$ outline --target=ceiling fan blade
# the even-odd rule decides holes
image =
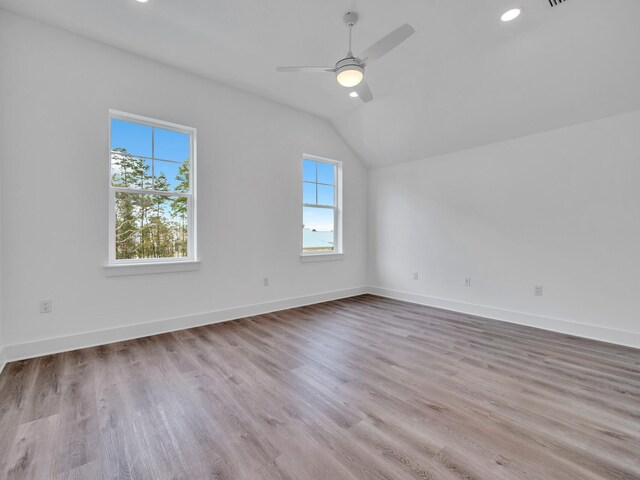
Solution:
[[[373,95],[371,90],[366,81],[362,80],[358,85],[354,87],[354,89],[358,95],[361,100],[366,103],[373,100]]]
[[[327,73],[325,72],[335,73],[335,69],[332,67],[310,66],[297,66],[295,67],[277,67],[277,72],[290,72],[313,73]]]
[[[399,45],[415,32],[414,28],[408,24],[404,24],[376,42],[363,52],[359,59],[360,63],[364,66],[368,65],[378,58],[384,55]]]

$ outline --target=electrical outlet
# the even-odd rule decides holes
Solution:
[[[471,285],[471,277],[465,277],[465,286],[470,287]]]
[[[40,306],[40,313],[51,313],[53,308],[52,301],[51,299],[46,299],[44,300],[40,300],[39,304]]]
[[[419,272],[414,272],[413,275],[413,280],[418,280],[419,278]]]
[[[543,286],[541,285],[538,285],[534,286],[534,295],[537,296],[542,296],[543,294]]]
[[[268,277],[264,277],[263,281],[263,285],[266,287],[270,286],[269,285],[269,279]]]

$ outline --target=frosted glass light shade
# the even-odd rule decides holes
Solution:
[[[361,68],[353,67],[346,67],[338,72],[336,77],[339,84],[345,87],[353,87],[357,85],[362,81],[364,75]]]

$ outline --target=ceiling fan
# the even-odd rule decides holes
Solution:
[[[364,51],[359,57],[355,57],[351,51],[352,35],[352,30],[359,18],[356,12],[347,12],[342,19],[349,30],[349,50],[346,57],[338,61],[334,67],[312,66],[282,67],[277,67],[277,71],[284,72],[323,73],[334,73],[339,84],[345,87],[353,89],[351,95],[358,96],[364,103],[373,100],[372,92],[364,78],[365,68],[374,61],[398,46],[416,31],[408,24],[404,24],[376,42]]]

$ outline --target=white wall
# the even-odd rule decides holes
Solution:
[[[370,281],[378,293],[457,310],[640,347],[640,298],[638,294],[640,266],[640,112],[610,118],[370,172]],[[536,284],[545,286],[542,298],[532,295]],[[472,277],[472,287],[464,287],[464,277]],[[419,280],[413,281],[413,272],[419,272]]]
[[[3,163],[2,156],[0,156],[0,374],[4,367],[5,363],[4,346],[5,342],[4,338],[3,311],[2,307],[3,301],[3,260],[2,237],[2,228],[3,208],[2,193]],[[1,132],[6,128],[5,116],[0,115],[0,144],[4,140]],[[0,92],[2,89],[2,83],[0,83]]]
[[[11,345],[278,300],[361,287],[366,281],[366,170],[327,121],[20,17],[0,11],[0,99],[2,178],[3,315],[5,343]],[[127,277],[107,277],[102,269],[107,259],[108,175],[108,108],[131,112],[198,128],[199,255],[202,260],[200,271]],[[301,214],[301,156],[303,152],[344,161],[344,261],[301,263],[299,257]],[[37,301],[53,298],[53,314],[39,314]],[[47,342],[22,351],[26,356],[64,343]],[[215,50],[202,62],[216,62]],[[94,335],[91,341],[98,343],[107,336]],[[264,276],[270,277],[270,287],[262,286]],[[84,336],[64,348],[86,341]]]

